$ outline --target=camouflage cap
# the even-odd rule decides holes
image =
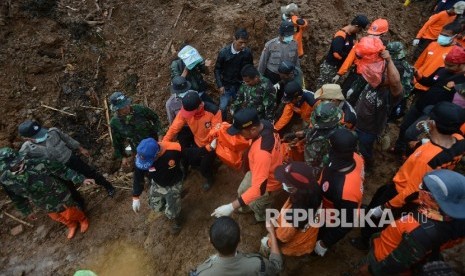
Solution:
[[[316,106],[311,115],[311,122],[314,128],[321,129],[328,129],[333,128],[337,126],[343,116],[342,110],[337,106],[333,103],[329,101],[322,101]]]
[[[406,54],[404,45],[400,42],[399,41],[389,42],[386,48],[389,52],[391,56],[391,58],[395,60],[399,60],[405,58]]]

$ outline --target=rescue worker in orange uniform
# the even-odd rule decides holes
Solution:
[[[294,125],[299,125],[298,129],[304,128],[301,123],[309,123],[310,119],[311,112],[313,111],[313,107],[312,107],[315,103],[314,94],[308,91],[304,91],[298,83],[294,81],[290,81],[284,88],[284,95],[282,99],[283,104],[278,111],[282,110],[282,111],[274,125],[275,130],[279,132],[281,136],[287,133],[292,131]]]
[[[412,59],[414,61],[421,55],[425,48],[427,48],[430,43],[437,40],[440,34],[443,27],[448,24],[452,23],[456,19],[457,15],[463,15],[465,8],[465,1],[460,1],[454,5],[451,9],[440,12],[431,16],[428,20],[418,32],[415,39],[413,41],[413,46],[416,46]]]
[[[376,192],[367,208],[374,220],[380,218],[383,214],[383,210],[387,208],[393,210],[394,217],[398,217],[400,213],[411,210],[412,203],[416,200],[415,193],[418,192],[418,184],[427,172],[442,168],[453,169],[465,153],[465,141],[462,135],[458,134],[460,127],[465,120],[465,111],[456,105],[448,102],[442,102],[434,106],[430,114],[429,120],[423,121],[425,131],[427,130],[430,141],[428,141],[415,150],[400,168],[394,177],[392,183],[380,187]],[[367,226],[361,229],[362,238],[352,239],[352,244],[359,249],[367,248],[370,236],[381,229]]]
[[[397,220],[378,235],[372,239],[372,247],[366,259],[366,264],[360,268],[360,275],[415,275],[415,266],[427,259],[432,260],[441,258],[440,251],[453,246],[462,241],[465,236],[465,176],[449,170],[437,170],[426,174],[423,178],[418,191],[419,205],[415,211],[407,214]]]
[[[212,215],[217,217],[224,216],[228,216],[236,209],[247,206],[254,212],[257,222],[265,221],[265,213],[266,209],[271,207],[275,197],[281,189],[281,183],[274,177],[274,172],[278,166],[282,164],[281,142],[278,134],[274,132],[273,125],[268,121],[260,119],[256,110],[251,108],[245,108],[234,114],[233,124],[228,130],[229,135],[240,135],[252,141],[248,154],[248,170],[238,189],[238,198],[232,202],[221,206],[215,209]]]
[[[221,112],[217,106],[209,102],[203,102],[196,91],[189,91],[182,99],[182,109],[178,113],[163,139],[162,142],[171,142],[175,141],[176,136],[186,124],[194,135],[190,143],[182,144],[183,165],[186,175],[189,166],[194,166],[199,167],[202,175],[206,180],[202,187],[205,191],[209,189],[214,181],[214,172],[212,168],[215,158],[216,140],[210,141],[209,133],[212,128],[219,127],[222,121],[222,117]]]
[[[304,54],[303,44],[302,41],[303,33],[307,30],[308,26],[308,21],[302,18],[298,15],[299,11],[298,6],[294,3],[289,4],[289,5],[281,7],[282,21],[289,21],[293,23],[295,31],[294,35],[294,39],[297,43],[298,47],[298,58],[302,58]]]
[[[364,165],[363,158],[357,152],[357,138],[350,130],[344,129],[337,129],[329,138],[331,146],[329,153],[329,165],[324,167],[321,175],[320,182],[323,198],[323,209],[335,209],[339,211],[341,221],[351,224],[355,221],[362,203],[364,175]],[[346,227],[340,225],[337,227],[326,227],[320,228],[319,236],[314,251],[320,256],[324,256],[329,248],[339,241],[348,233],[352,230],[352,227]]]

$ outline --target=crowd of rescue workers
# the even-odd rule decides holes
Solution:
[[[123,91],[114,92],[108,99],[113,114],[110,123],[115,158],[121,160],[121,167],[133,168],[132,210],[137,213],[141,207],[140,197],[147,177],[148,203],[152,211],[164,213],[169,220],[172,234],[179,234],[183,225],[181,206],[184,180],[197,169],[204,180],[200,187],[207,192],[215,183],[216,171],[220,165],[245,174],[231,200],[213,210],[211,216],[216,218],[209,230],[210,240],[217,253],[191,271],[190,275],[275,275],[284,269],[282,256],[304,256],[312,254],[323,257],[355,227],[360,233],[359,237],[350,239],[351,245],[368,253],[354,269],[359,275],[382,275],[408,272],[425,275],[454,275],[453,268],[441,258],[441,250],[455,245],[465,237],[465,176],[453,170],[465,154],[465,28],[465,1],[443,0],[412,41],[414,51],[408,56],[404,43],[390,39],[388,19],[381,18],[370,20],[364,15],[356,15],[349,24],[339,29],[332,39],[328,53],[321,65],[314,92],[307,86],[308,80],[300,68],[304,50],[303,36],[309,23],[300,16],[298,6],[293,3],[280,8],[279,35],[266,43],[256,68],[251,50],[247,46],[249,35],[246,29],[235,30],[233,42],[220,49],[215,63],[202,57],[197,49],[187,44],[179,45],[176,59],[171,62],[171,95],[165,105],[170,128],[164,134],[157,112],[134,102]],[[101,185],[112,198],[116,188],[93,166],[82,159],[91,153],[78,142],[58,128],[42,125],[34,120],[25,120],[17,128],[24,141],[19,151],[5,147],[0,149],[0,183],[17,208],[28,219],[35,220],[34,208],[42,209],[53,219],[67,226],[67,239],[73,238],[77,231],[86,232],[89,226],[84,199],[76,188],[81,184]],[[363,198],[364,175],[377,170],[375,144],[383,151],[389,151],[401,165],[391,182],[379,187],[371,199]],[[261,241],[260,254],[237,252],[241,228],[230,216],[234,213],[251,213],[269,232]],[[212,71],[220,94],[218,104],[210,97],[204,75]],[[330,225],[331,219],[323,217],[325,210],[337,211],[348,224]],[[395,143],[390,144],[388,123],[401,122]],[[295,210],[317,215],[303,221]],[[355,222],[368,219],[375,223],[356,228]],[[379,221],[390,216],[393,223],[380,226]],[[282,210],[277,217],[270,217],[269,210]],[[318,228],[313,223],[322,220]]]

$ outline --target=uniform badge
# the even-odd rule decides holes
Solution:
[[[205,128],[207,128],[207,129],[211,127],[211,122],[205,122]]]
[[[176,165],[175,160],[169,160],[168,165],[170,168],[174,167]]]

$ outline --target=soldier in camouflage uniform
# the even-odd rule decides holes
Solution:
[[[341,109],[333,103],[328,101],[322,101],[317,105],[312,113],[310,120],[311,120],[311,124],[308,129],[296,133],[297,137],[305,138],[306,141],[304,153],[305,162],[310,166],[322,168],[330,163],[328,155],[330,147],[329,138],[334,131],[339,128],[343,128],[341,120],[343,116],[343,113]]]
[[[171,142],[158,142],[151,138],[146,138],[137,146],[137,154],[135,163],[136,167],[134,175],[133,188],[133,211],[137,213],[140,208],[140,202],[139,197],[143,190],[144,175],[148,176],[151,182],[149,194],[149,204],[152,209],[157,212],[164,212],[167,218],[174,222],[170,231],[176,235],[181,229],[180,212],[181,214],[181,197],[183,174],[180,167],[181,153],[181,147],[179,143]]]
[[[122,159],[122,163],[123,167],[129,167],[129,159],[125,152],[125,143],[128,142],[131,148],[133,154],[136,154],[136,146],[145,138],[151,137],[158,140],[158,135],[161,135],[161,125],[158,115],[153,111],[147,107],[135,104],[131,105],[131,99],[127,97],[121,92],[116,92],[111,95],[109,99],[111,106],[111,110],[115,112],[115,114],[110,122],[113,140],[114,154],[117,159]]]
[[[78,205],[73,199],[65,181],[71,181],[76,185],[83,184],[95,184],[94,179],[85,179],[83,175],[79,174],[60,163],[42,159],[25,159],[23,155],[12,153],[16,156],[11,161],[11,153],[9,153],[10,157],[9,166],[0,177],[0,182],[16,206],[18,210],[30,219],[35,219],[30,202],[39,208],[45,210],[52,219],[65,224],[68,228],[68,232],[67,239],[74,237],[79,222],[81,234],[86,232],[89,226],[88,220],[85,215],[77,206]]]
[[[239,89],[236,99],[231,108],[234,113],[244,108],[256,108],[260,118],[268,120],[272,122],[273,121],[276,107],[276,91],[270,81],[266,78],[260,75],[257,69],[251,65],[245,65],[241,72],[242,77],[244,82]]]
[[[407,107],[407,101],[410,94],[414,87],[414,67],[407,62],[406,58],[405,47],[401,42],[395,41],[389,43],[386,48],[389,52],[391,56],[393,62],[400,74],[401,82],[404,92],[403,98],[399,104],[395,107],[393,109],[390,116],[390,119],[398,119],[404,115]]]

